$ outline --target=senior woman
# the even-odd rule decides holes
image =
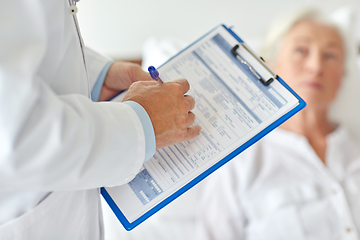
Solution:
[[[199,204],[199,223],[196,227],[196,239],[217,239],[222,240],[233,239],[268,240],[327,239],[359,239],[360,221],[360,149],[344,126],[332,123],[328,117],[329,108],[339,89],[345,70],[346,47],[340,31],[314,10],[307,10],[293,15],[290,20],[284,21],[270,32],[263,56],[278,74],[307,102],[308,106],[253,146],[221,168],[206,180],[206,185]]]

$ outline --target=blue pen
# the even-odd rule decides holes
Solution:
[[[151,77],[155,80],[159,82],[159,84],[163,83],[163,82],[159,76],[159,72],[157,70],[154,66],[149,66],[148,69],[149,72]]]

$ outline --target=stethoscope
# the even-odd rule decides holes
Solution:
[[[86,74],[87,74],[86,63],[84,52],[84,44],[83,40],[81,36],[80,30],[78,26],[78,22],[76,16],[76,15],[78,11],[77,6],[76,8],[76,3],[80,1],[81,0],[68,0],[70,5],[69,9],[69,13],[73,16],[75,23],[76,29],[79,37],[81,49],[82,51],[83,58],[85,69]],[[88,91],[88,95],[91,100],[90,88],[89,85],[89,81],[87,80]],[[88,77],[87,78],[88,80]]]
[[[80,1],[81,0],[69,0],[70,3],[69,12],[71,15],[77,15],[75,14],[79,11],[78,10],[76,6],[76,3]]]

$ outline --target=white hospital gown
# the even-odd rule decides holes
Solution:
[[[360,221],[360,144],[354,141],[345,127],[339,127],[327,137],[326,165],[323,164],[310,145],[305,137],[281,129],[277,129],[218,170],[205,181],[206,185],[199,203],[198,219],[194,239],[213,239],[224,240],[237,239],[260,240],[308,240],[359,239]]]

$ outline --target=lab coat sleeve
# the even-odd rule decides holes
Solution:
[[[194,229],[195,239],[200,240],[231,240],[236,239],[238,240],[245,239],[244,233],[244,229],[246,222],[246,218],[241,204],[241,200],[239,194],[239,188],[236,167],[230,162],[213,173],[208,178],[204,180],[203,187],[199,201],[197,202],[196,221]]]
[[[96,101],[95,102],[99,101],[101,90],[103,86],[103,84],[105,80],[107,73],[109,69],[113,63],[113,61],[109,61],[104,67],[98,77],[91,91],[91,97],[92,101]]]
[[[89,83],[89,88],[92,90],[100,74],[104,68],[104,67],[108,62],[112,61],[112,59],[98,53],[91,49],[87,47],[86,47],[84,53],[85,51],[85,57],[87,66],[87,70]]]
[[[0,8],[0,29],[2,33],[0,41],[0,189],[7,191],[25,190],[30,191],[77,190],[119,185],[126,183],[138,172],[144,162],[145,152],[145,140],[141,122],[133,109],[128,105],[121,103],[95,103],[85,96],[77,94],[59,95],[54,92],[47,83],[37,72],[47,47],[46,31],[42,3],[38,1],[6,1],[7,7]],[[16,15],[11,9],[16,10]]]

